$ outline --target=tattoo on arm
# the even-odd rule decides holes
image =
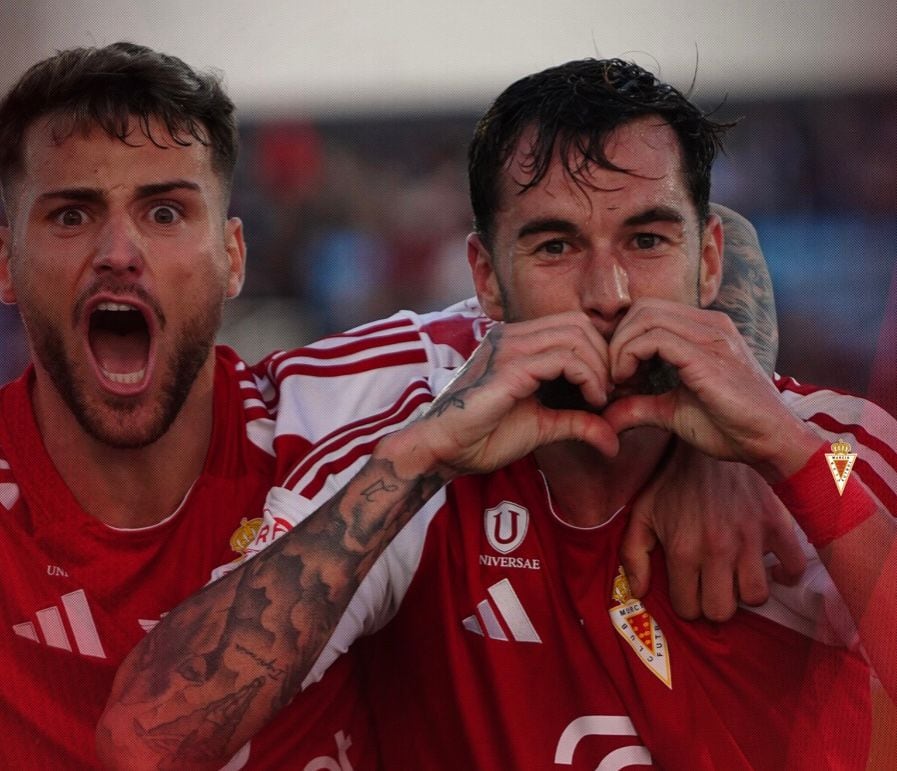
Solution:
[[[115,729],[131,733],[166,766],[182,767],[186,762],[225,760],[295,696],[364,577],[398,531],[445,482],[438,474],[403,480],[396,473],[391,460],[375,455],[336,498],[244,565],[181,604],[161,621],[157,628],[140,643],[123,667],[115,708],[124,710]]]
[[[724,312],[730,316],[765,370],[771,374],[774,369],[778,351],[778,332],[775,306],[771,279],[754,228],[745,218],[733,211],[714,203],[712,209],[722,218],[725,238],[723,263],[724,267],[723,282],[717,299],[711,307]]]
[[[374,495],[379,492],[395,492],[399,487],[395,484],[389,483],[383,479],[379,479],[368,487],[361,491],[361,493],[369,503],[374,501]]]

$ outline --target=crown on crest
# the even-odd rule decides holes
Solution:
[[[850,453],[851,449],[851,445],[843,440],[844,439],[838,438],[831,446],[832,453],[841,455]]]

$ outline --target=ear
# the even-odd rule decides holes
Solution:
[[[228,267],[227,298],[231,299],[239,295],[245,279],[246,247],[244,239],[242,223],[239,218],[233,217],[226,222],[225,229],[226,250],[228,257]]]
[[[0,302],[9,305],[15,304],[16,300],[12,279],[10,262],[11,260],[11,243],[12,235],[11,230],[7,225],[0,227]]]
[[[501,290],[498,277],[494,267],[492,256],[477,233],[470,233],[467,238],[468,261],[472,272],[473,281],[481,308],[488,317],[496,321],[504,321],[504,313]]]
[[[707,307],[716,299],[722,281],[723,259],[723,240],[724,236],[722,222],[719,216],[715,214],[711,214],[702,232],[701,254],[699,270],[699,302],[701,307]]]

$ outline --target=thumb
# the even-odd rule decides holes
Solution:
[[[539,411],[539,446],[567,440],[575,440],[588,443],[607,457],[615,457],[619,449],[619,441],[617,433],[603,417],[581,410],[557,410],[541,407]]]
[[[672,401],[672,393],[655,396],[643,395],[627,396],[613,402],[602,411],[602,416],[617,434],[632,428],[642,426],[653,426],[672,431],[672,417],[674,405]]]
[[[620,559],[627,576],[633,596],[640,598],[646,595],[650,587],[651,572],[650,555],[657,543],[657,536],[647,519],[633,512],[626,530],[620,550]]]

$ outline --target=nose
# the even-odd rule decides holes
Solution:
[[[102,229],[93,262],[94,270],[98,273],[110,273],[117,275],[135,277],[142,273],[144,266],[144,257],[139,233],[128,217],[110,217]]]
[[[580,291],[583,310],[589,315],[603,334],[610,335],[631,304],[628,273],[614,254],[610,252],[591,255],[589,260]]]

